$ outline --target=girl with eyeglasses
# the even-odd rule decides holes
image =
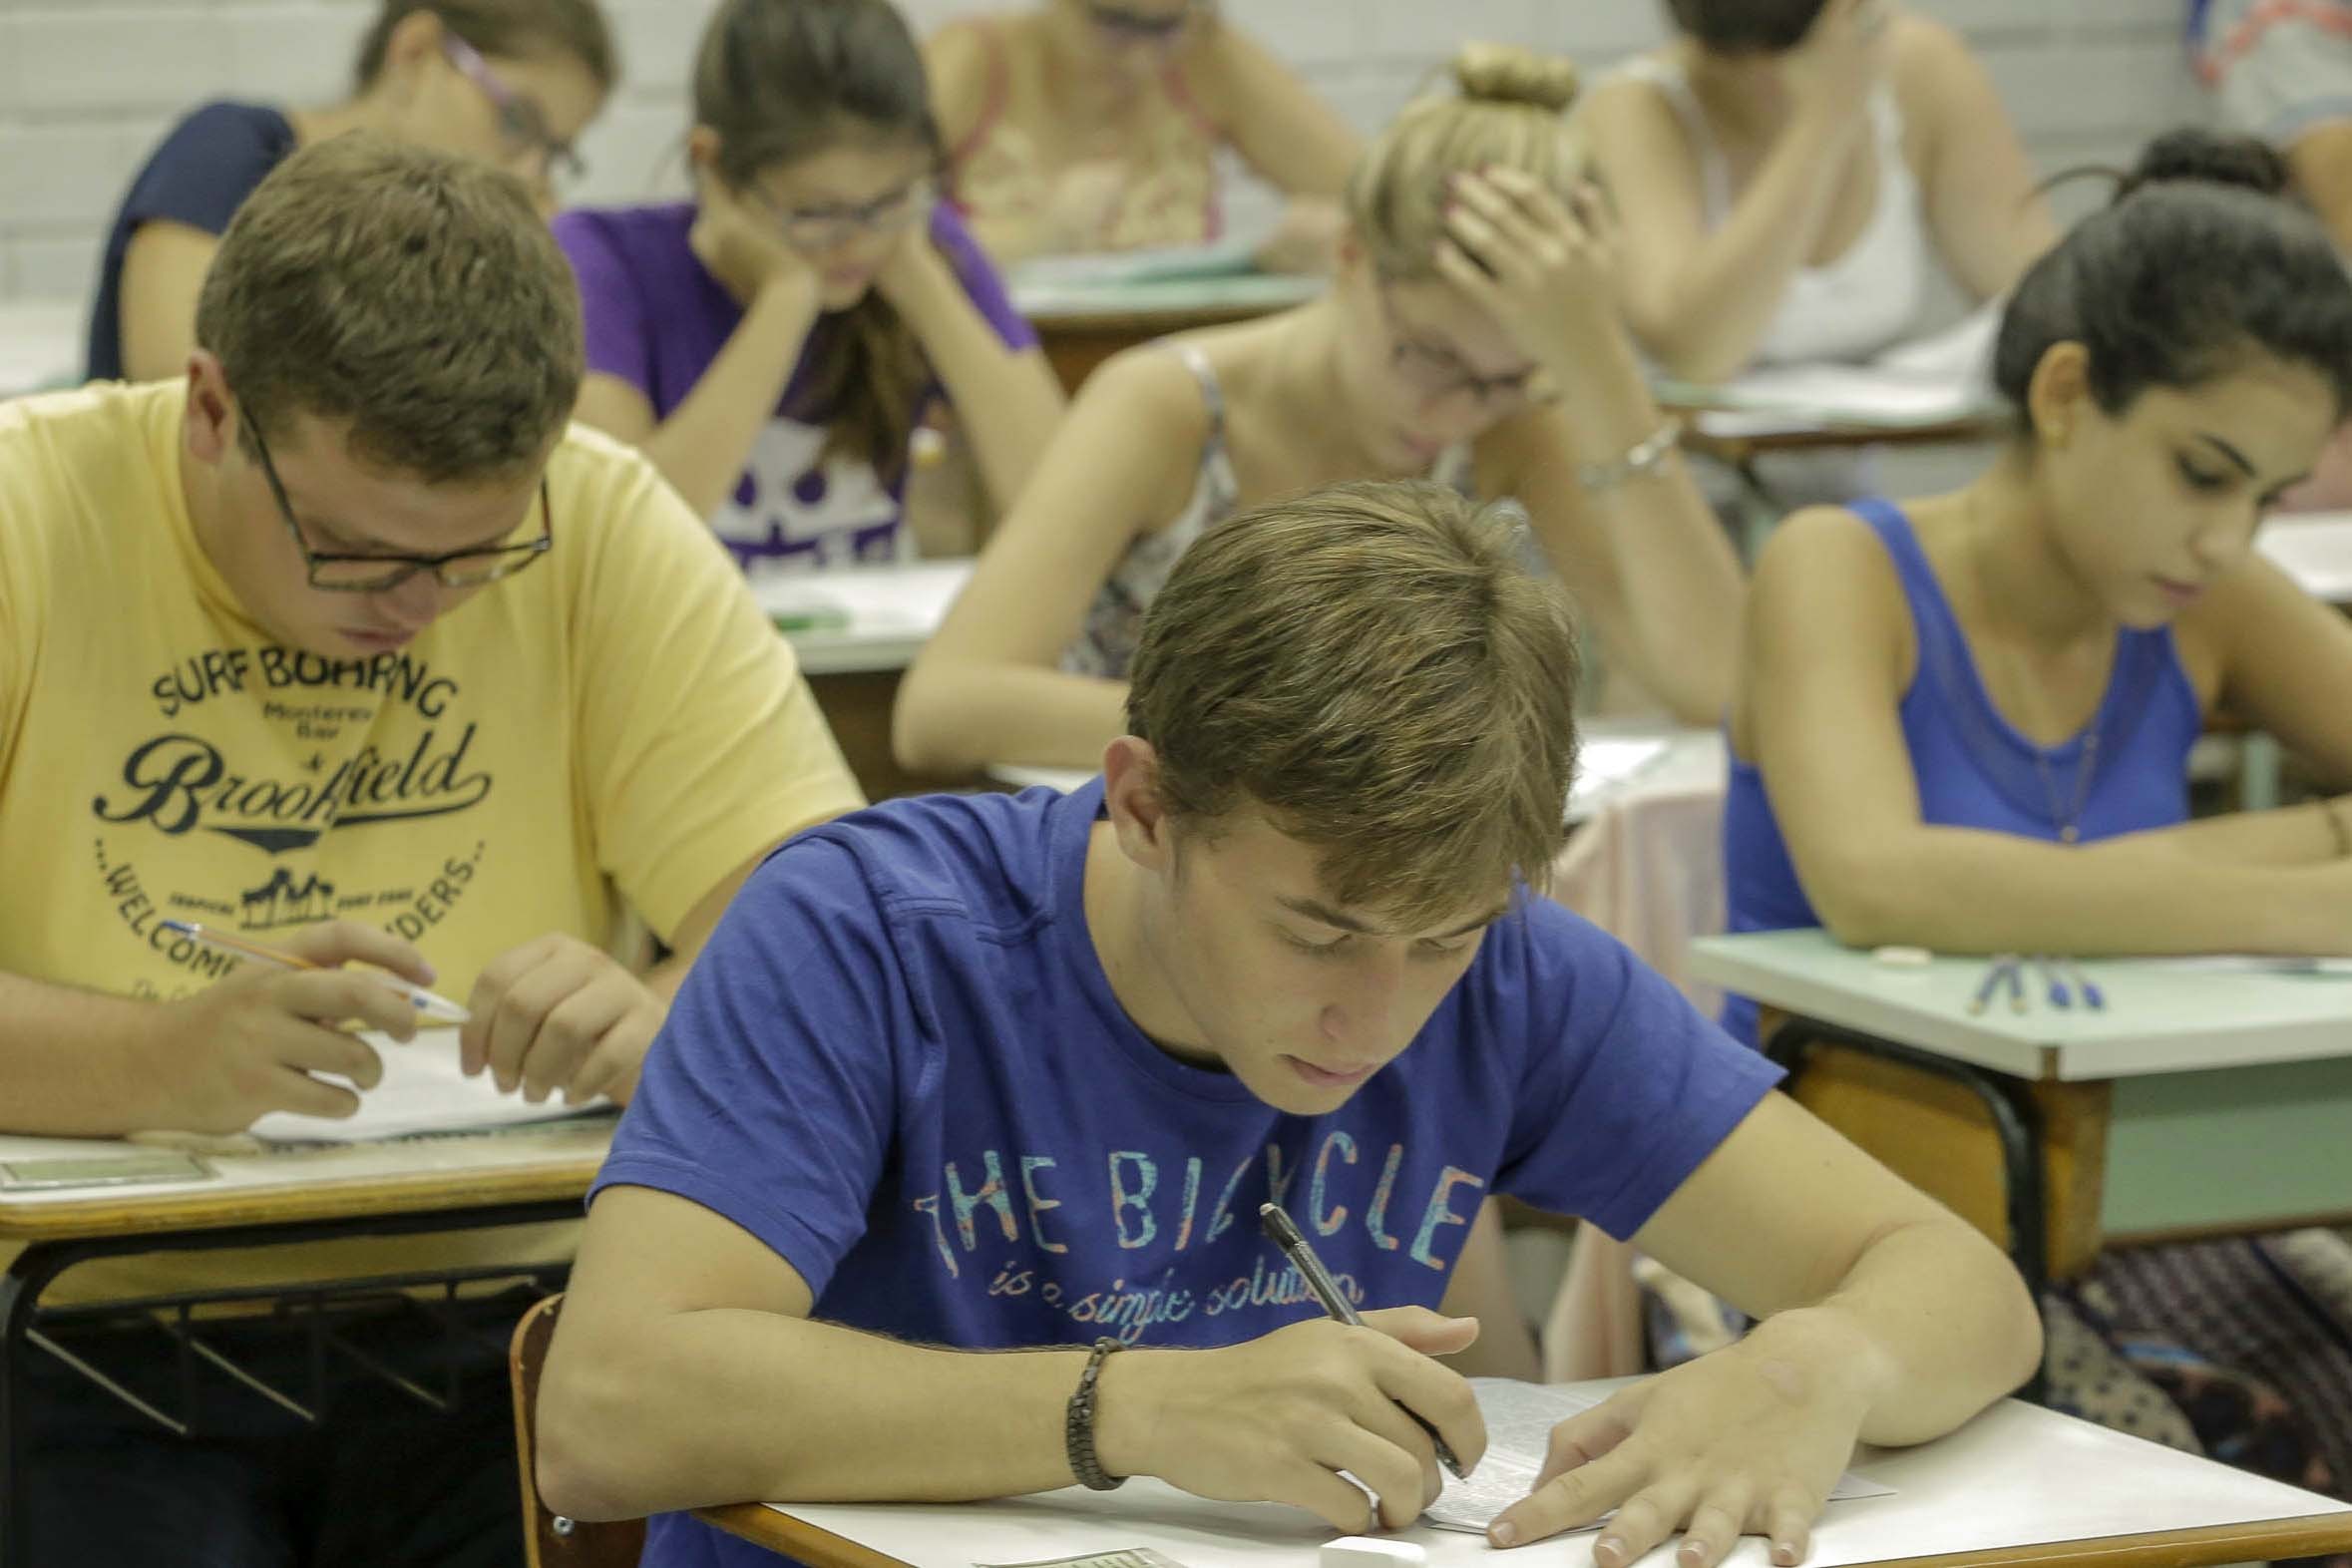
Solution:
[[[1292,200],[1282,225],[1258,252],[1262,266],[1326,271],[1339,225],[1337,199],[1361,146],[1357,134],[1293,72],[1219,15],[1212,0],[1048,0],[1020,12],[965,20],[936,34],[925,50],[948,144],[953,194],[978,238],[1004,265],[1034,256],[1197,244],[1219,238],[1222,221],[1215,157],[1225,147]]]
[[[196,298],[220,235],[245,196],[296,149],[356,130],[480,159],[515,172],[533,188],[543,211],[554,212],[558,189],[583,173],[573,143],[600,111],[618,75],[609,30],[594,0],[385,0],[358,48],[355,96],[328,109],[304,110],[231,102],[208,103],[179,123],[152,154],[119,207],[103,255],[86,363],[90,378],[147,381],[183,375],[192,349]]]
[[[692,76],[694,124],[687,143],[697,194],[689,203],[566,212],[554,226],[581,282],[589,368],[577,413],[583,421],[638,446],[745,565],[821,566],[894,559],[913,552],[905,494],[923,417],[944,397],[995,507],[1009,503],[1062,410],[1062,396],[997,277],[939,190],[940,144],[918,46],[887,0],[721,0],[704,33]]]
[[[1458,92],[1417,100],[1375,141],[1351,178],[1339,276],[1325,297],[1281,314],[1150,344],[1110,360],[1090,379],[965,592],[902,686],[894,738],[905,766],[955,775],[994,761],[1090,767],[1124,727],[1125,678],[1142,611],[1193,539],[1236,511],[1284,494],[1349,480],[1430,475],[1480,497],[1515,497],[1611,661],[1687,721],[1713,722],[1730,692],[1741,578],[1728,541],[1686,472],[1617,316],[1616,228],[1607,203],[1587,183],[1583,142],[1562,116],[1576,93],[1573,66],[1500,46],[1468,46],[1450,67]]]

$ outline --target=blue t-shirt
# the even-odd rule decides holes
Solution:
[[[730,907],[675,1002],[597,1182],[668,1190],[723,1215],[767,1243],[808,1282],[819,1319],[918,1342],[974,1349],[1085,1344],[1105,1335],[1156,1346],[1213,1347],[1254,1339],[1319,1312],[1300,1279],[1259,1236],[1258,1204],[1283,1200],[1353,1297],[1368,1307],[1438,1304],[1480,1199],[1497,1190],[1627,1237],[1645,1222],[1777,1080],[1777,1069],[1736,1044],[1615,942],[1551,901],[1527,899],[1491,929],[1469,969],[1410,1047],[1336,1111],[1312,1119],[1271,1109],[1231,1075],[1182,1062],[1154,1045],[1119,1006],[1087,929],[1081,896],[1090,836],[1103,800],[1099,781],[1065,797],[1050,792],[900,799],[803,834],[759,869]],[[648,1568],[746,1568],[775,1560],[680,1514],[652,1521]]]
[[[1888,553],[1904,591],[1917,645],[1916,672],[1897,710],[1925,824],[1979,829],[2056,842],[2063,822],[2073,821],[2083,842],[2175,825],[2187,817],[2187,758],[2203,727],[2199,704],[2168,627],[2120,630],[2107,692],[2089,726],[2057,747],[2041,747],[2010,724],[1993,704],[1962,628],[1903,511],[1888,501],[1852,503]],[[1729,930],[1737,933],[1818,926],[1819,920],[1800,883],[1757,765],[1734,756],[1723,825]],[[1754,1042],[1757,1024],[1754,1001],[1728,997],[1723,1019],[1736,1036]],[[2096,755],[2085,755],[2093,735],[2099,737]]]
[[[88,379],[120,379],[124,374],[120,314],[122,269],[135,230],[150,220],[169,220],[219,235],[243,200],[295,148],[295,131],[282,112],[261,106],[216,101],[196,110],[171,131],[136,178],[118,210],[104,251],[88,341]]]
[[[580,283],[588,371],[616,377],[644,395],[657,420],[666,420],[694,390],[742,321],[744,310],[695,255],[689,240],[697,209],[689,202],[647,206],[574,209],[558,215],[553,229]],[[836,411],[817,402],[812,389],[818,373],[844,345],[847,316],[828,311],[812,327],[777,408],[758,436],[734,492],[709,521],[740,564],[815,567],[895,560],[907,552],[903,529],[904,454],[826,455],[827,422]],[[980,313],[1009,349],[1030,349],[1037,341],[986,256],[948,203],[933,208],[927,235]]]

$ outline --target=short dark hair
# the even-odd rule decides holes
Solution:
[[[362,39],[353,74],[361,92],[372,87],[384,68],[391,33],[405,18],[419,11],[437,15],[445,28],[483,55],[513,59],[567,56],[580,62],[603,92],[610,93],[619,75],[608,23],[593,0],[382,0],[381,10]]]
[[[2088,352],[2090,390],[2101,409],[2118,416],[2150,387],[2190,387],[2229,371],[2251,353],[2266,353],[2319,372],[2331,388],[2339,416],[2352,407],[2352,282],[2324,227],[2308,210],[2272,193],[2264,160],[2194,137],[2153,147],[2110,205],[2087,218],[2026,272],[2004,313],[1992,361],[1994,386],[2027,418],[2027,390],[2044,355],[2059,342],[2080,342]]]
[[[299,413],[349,421],[349,450],[367,461],[432,482],[500,482],[540,464],[568,420],[584,375],[585,350],[576,281],[527,191],[516,177],[474,161],[352,132],[302,150],[283,162],[248,196],[224,234],[201,287],[196,325],[196,343],[217,356],[242,409],[265,436],[278,434]]]
[[[1523,566],[1509,509],[1478,509],[1450,488],[1410,481],[1349,484],[1273,502],[1211,529],[1184,554],[1146,611],[1127,698],[1127,727],[1156,749],[1158,791],[1172,818],[1210,834],[1231,811],[1252,805],[1317,852],[1325,885],[1343,902],[1416,923],[1440,921],[1519,882],[1541,890],[1565,835],[1564,812],[1576,754],[1577,637],[1564,592]]]
[[[1827,0],[1664,0],[1672,23],[1712,53],[1727,55],[1759,53],[1779,54],[1795,47],[1805,36]]]

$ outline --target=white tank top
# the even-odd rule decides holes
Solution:
[[[1903,154],[1901,113],[1890,90],[1881,85],[1869,104],[1878,152],[1876,205],[1861,231],[1842,253],[1825,264],[1800,268],[1757,349],[1756,364],[1864,359],[1905,337],[1915,325],[1926,289],[1929,259],[1919,187]],[[1727,220],[1734,201],[1729,165],[1679,61],[1643,55],[1619,68],[1625,75],[1654,86],[1665,96],[1690,138],[1700,172],[1704,222],[1711,231]]]

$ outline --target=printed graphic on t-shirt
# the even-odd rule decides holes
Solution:
[[[94,873],[123,928],[187,975],[191,989],[220,978],[235,962],[160,928],[167,918],[190,921],[267,940],[287,929],[337,917],[366,921],[415,942],[464,899],[488,847],[465,826],[433,836],[434,853],[415,860],[369,853],[360,839],[430,819],[462,817],[489,800],[496,784],[480,741],[481,721],[465,711],[462,683],[405,651],[346,661],[273,645],[215,648],[182,658],[148,682],[140,705],[155,716],[90,798]]]
[[[1000,1303],[1026,1297],[1094,1333],[1135,1343],[1156,1328],[1281,1308],[1284,1322],[1316,1300],[1301,1275],[1261,1238],[1259,1204],[1283,1203],[1358,1307],[1380,1306],[1347,1262],[1389,1255],[1445,1277],[1483,1198],[1487,1178],[1453,1165],[1408,1161],[1406,1143],[1363,1144],[1348,1130],[1329,1127],[1296,1156],[1274,1141],[1220,1170],[1196,1155],[1112,1149],[1095,1170],[1067,1170],[1056,1156],[983,1149],[944,1164],[938,1188],[908,1200],[931,1229],[943,1293],[980,1292]],[[1098,1260],[1123,1257],[1124,1268],[1073,1270],[1072,1259]]]
[[[823,460],[826,431],[784,419],[771,419],[762,430],[733,495],[712,519],[713,527],[741,565],[778,562],[791,566],[825,567],[893,562],[901,557],[901,504],[885,489],[871,464],[839,455]]]

